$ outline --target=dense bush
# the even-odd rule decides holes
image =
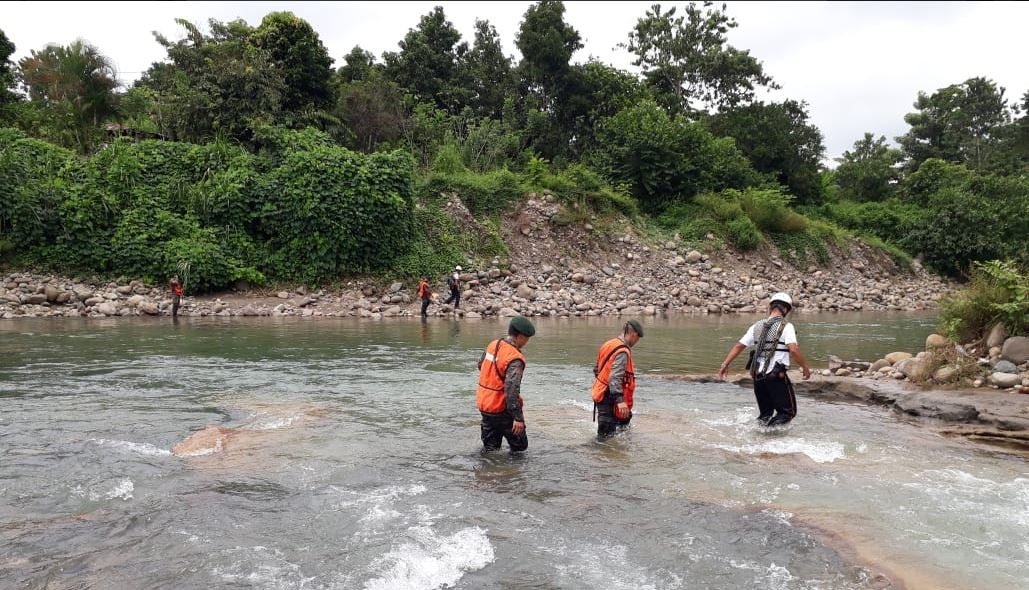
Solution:
[[[314,283],[326,281],[345,273],[362,272],[385,268],[395,257],[405,251],[411,230],[413,163],[405,152],[381,153],[366,156],[341,148],[317,148],[288,154],[281,165],[270,172],[267,183],[265,203],[262,212],[263,231],[270,237],[267,247],[270,253],[269,266],[275,276]]]
[[[941,303],[940,323],[952,338],[965,342],[984,335],[996,323],[1003,322],[1009,335],[1029,335],[1029,272],[1010,261],[993,261],[976,263],[972,267],[971,280],[964,290],[946,298]]]

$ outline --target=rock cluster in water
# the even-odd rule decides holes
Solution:
[[[951,342],[939,334],[932,334],[927,337],[925,350],[913,355],[907,352],[893,352],[874,362],[860,361],[846,361],[834,356],[830,357],[829,369],[821,371],[823,376],[829,376],[901,380],[924,384],[950,385],[970,385],[974,388],[987,387],[1029,394],[1029,338],[1022,336],[1004,337],[1004,326],[999,324],[992,329],[984,342],[963,345]]]

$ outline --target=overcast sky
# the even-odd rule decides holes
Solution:
[[[1024,31],[1029,19],[1029,2],[729,2],[728,12],[740,25],[730,33],[730,42],[738,48],[750,50],[783,89],[772,94],[760,93],[759,98],[806,100],[813,120],[824,134],[829,158],[838,156],[866,131],[892,138],[907,130],[903,120],[919,90],[929,91],[979,75],[991,78],[1005,88],[1011,103],[1029,89],[1029,38]],[[205,24],[208,19],[229,20],[241,18],[256,26],[267,12],[286,9],[311,22],[339,67],[348,50],[357,44],[376,54],[397,49],[397,43],[434,5],[442,5],[448,17],[470,43],[476,18],[485,18],[495,25],[510,55],[518,56],[513,39],[529,2],[407,2],[0,2],[0,27],[16,45],[15,61],[50,43],[66,44],[81,36],[114,60],[122,83],[131,84],[151,63],[164,57],[163,49],[154,41],[152,30],[178,39],[183,31],[173,21],[178,17]],[[616,47],[652,2],[587,2],[567,1],[566,20],[580,32],[585,46],[572,59],[585,62],[592,55],[610,64],[631,69],[631,55]],[[684,2],[664,2],[663,7],[682,6]]]

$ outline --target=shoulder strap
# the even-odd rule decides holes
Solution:
[[[598,364],[597,369],[598,380],[600,380],[599,377],[600,371],[603,369],[616,353],[623,349],[630,353],[630,348],[626,344],[622,343],[617,346],[609,352],[606,356],[603,361]]]

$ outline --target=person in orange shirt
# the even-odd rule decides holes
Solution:
[[[635,388],[635,372],[631,349],[643,337],[643,328],[638,320],[632,319],[625,324],[621,336],[609,340],[601,346],[594,369],[595,378],[592,389],[596,419],[598,424],[598,439],[603,439],[613,435],[618,427],[627,427],[632,418],[633,396]]]
[[[183,294],[183,287],[178,275],[173,275],[170,281],[170,287],[172,291],[172,314],[173,318],[177,317],[178,312]]]
[[[526,365],[525,358],[521,351],[535,333],[534,325],[526,317],[516,316],[510,321],[507,337],[491,341],[478,361],[479,377],[476,399],[481,416],[481,437],[485,451],[500,450],[503,439],[507,439],[511,453],[525,451],[528,445],[522,408],[523,402],[520,392],[521,379]]]
[[[429,276],[424,276],[419,283],[417,293],[422,302],[421,311],[422,318],[427,317],[427,309],[431,301],[432,291],[429,285]]]

